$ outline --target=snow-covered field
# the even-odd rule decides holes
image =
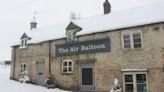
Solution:
[[[14,81],[9,79],[10,71],[10,66],[6,66],[6,68],[4,65],[0,65],[0,92],[67,92],[69,91],[65,91],[55,88],[57,89],[48,89],[45,87],[40,86],[31,84],[18,83],[20,82]]]

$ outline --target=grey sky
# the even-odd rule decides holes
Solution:
[[[38,23],[38,27],[45,27],[49,25],[58,24],[69,20],[70,12],[78,12],[80,13],[82,17],[88,17],[92,16],[101,15],[103,14],[103,7],[102,5],[105,0],[0,0],[0,44],[1,42],[0,49],[0,61],[5,60],[10,60],[11,56],[11,50],[10,46],[14,44],[14,43],[18,43],[20,37],[23,33],[24,32],[29,30],[30,26],[29,24],[33,17],[34,11],[37,11],[36,19]],[[156,3],[157,2],[164,1],[164,0],[109,0],[112,6],[112,11],[117,11],[126,9],[131,8],[139,7],[148,4]]]

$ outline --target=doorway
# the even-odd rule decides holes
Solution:
[[[44,63],[38,63],[37,66],[37,84],[40,85],[44,85]]]
[[[85,91],[91,91],[95,90],[95,74],[94,67],[94,63],[88,63],[90,64],[87,63],[85,64],[80,64],[80,75],[79,73],[80,77],[80,90]]]

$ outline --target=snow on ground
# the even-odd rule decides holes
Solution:
[[[40,86],[31,84],[18,83],[20,82],[14,81],[9,79],[10,71],[10,66],[8,66],[0,65],[0,92],[68,92],[70,91],[65,91],[55,88],[57,89],[48,89],[45,87]]]

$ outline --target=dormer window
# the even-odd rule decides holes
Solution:
[[[68,30],[70,31],[67,31],[67,42],[73,42],[77,41],[76,32],[72,30]]]
[[[72,22],[67,26],[66,30],[67,40],[67,42],[73,42],[77,41],[76,33],[80,31],[82,28],[76,25]]]
[[[29,39],[29,37],[24,33],[20,39],[20,48],[27,48],[27,42]]]
[[[27,46],[27,44],[28,38],[23,38],[25,39],[21,39],[20,49],[21,48],[26,48]]]

